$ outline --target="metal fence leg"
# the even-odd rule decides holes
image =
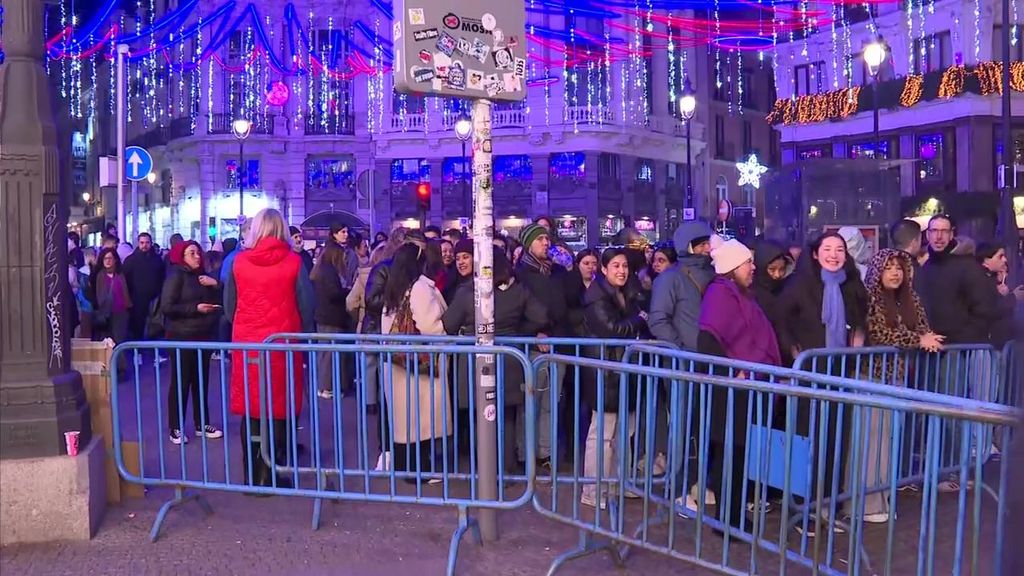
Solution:
[[[177,486],[175,489],[174,497],[163,504],[158,513],[151,529],[150,536],[151,542],[155,542],[158,538],[164,522],[169,511],[173,508],[191,501],[195,501],[207,516],[213,514],[213,509],[202,495],[196,493],[186,494],[183,487]]]
[[[616,565],[620,568],[624,566],[624,559],[616,545],[610,542],[598,542],[593,532],[586,530],[580,530],[580,535],[579,544],[577,548],[560,555],[553,560],[547,572],[547,576],[553,576],[567,563],[573,560],[594,554],[603,550],[607,551]]]
[[[465,506],[458,506],[459,525],[453,534],[450,544],[447,571],[447,576],[454,576],[458,557],[458,552],[461,541],[464,535],[469,531],[472,535],[474,540],[478,545],[482,544],[479,526],[476,520],[468,515],[468,508]]]

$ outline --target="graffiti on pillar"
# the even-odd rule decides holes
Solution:
[[[65,335],[63,329],[63,317],[64,309],[62,288],[67,280],[66,266],[61,266],[62,245],[57,244],[64,239],[60,231],[61,220],[58,215],[58,202],[51,202],[44,218],[44,276],[46,316],[50,331],[50,351],[48,367],[51,372],[60,372],[64,370],[66,362],[65,351]]]

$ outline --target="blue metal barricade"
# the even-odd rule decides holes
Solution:
[[[419,504],[456,507],[460,523],[451,540],[448,573],[453,573],[461,537],[470,532],[480,540],[468,508],[515,509],[532,500],[536,439],[534,382],[529,359],[519,350],[505,346],[358,343],[354,344],[175,342],[133,342],[120,345],[113,351],[112,366],[131,359],[128,378],[112,371],[112,407],[115,460],[122,476],[130,482],[174,489],[174,495],[159,511],[150,535],[155,541],[169,509],[194,499],[209,513],[211,509],[199,494],[185,493],[192,488],[267,496],[300,496],[314,499],[313,528],[319,524],[322,500]],[[480,354],[495,355],[495,412],[482,415],[497,426],[497,498],[482,498],[476,455],[476,411],[471,408],[457,424],[450,366]],[[381,390],[385,408],[378,412],[369,409],[365,381],[349,396],[335,395],[329,401],[317,399],[317,358],[326,356],[333,367],[339,366],[344,356],[374,357],[381,362]],[[139,473],[128,471],[122,451],[122,440],[137,441]],[[521,433],[522,470],[510,455]],[[162,351],[170,355],[169,363],[139,361],[143,356],[154,357]],[[340,371],[332,368],[329,380],[333,390],[341,390]],[[513,382],[522,391],[514,401],[504,385]],[[476,386],[472,369],[466,375],[470,391]],[[191,395],[193,420],[185,417]],[[511,420],[523,418],[518,428]]]
[[[957,472],[961,487],[946,498],[934,488],[946,477],[941,460],[944,425],[961,429],[965,440],[972,430],[1001,426],[1007,430],[1019,414],[1010,408],[978,401],[949,402],[940,395],[910,390],[895,395],[878,393],[884,386],[834,377],[718,359],[711,365],[702,362],[706,357],[678,352],[643,350],[669,361],[673,354],[693,363],[688,370],[642,366],[627,361],[615,362],[548,354],[534,361],[538,373],[560,363],[568,370],[580,369],[595,406],[575,408],[593,412],[584,449],[574,440],[571,473],[555,474],[549,491],[538,484],[533,504],[540,513],[581,529],[580,546],[555,560],[549,574],[572,558],[605,549],[622,562],[629,547],[644,548],[725,574],[759,573],[761,566],[777,563],[780,574],[794,568],[829,573],[960,573],[966,563],[971,573],[998,573],[998,552],[1003,543],[1002,515],[1006,470],[988,468],[971,455],[968,441],[959,443]],[[924,498],[897,497],[901,441],[907,416],[917,417],[926,430],[921,455]],[[638,471],[636,455],[651,455],[660,396],[667,399],[669,430],[665,473],[656,474],[649,458]],[[988,480],[995,499],[982,499],[981,485]],[[714,490],[717,501],[708,503],[704,490]],[[644,428],[649,429],[643,447],[636,446]],[[597,544],[601,536],[612,542]]]

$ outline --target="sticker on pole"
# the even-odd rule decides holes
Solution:
[[[146,149],[136,146],[125,147],[124,155],[126,164],[125,167],[127,179],[131,181],[138,181],[145,180],[148,174],[152,171],[153,165],[152,157]]]
[[[493,422],[496,420],[496,416],[497,412],[494,404],[487,404],[484,408],[484,419],[488,422]]]
[[[522,2],[499,3],[488,7],[488,12],[481,11],[479,2],[468,0],[450,0],[443,3],[436,0],[395,0],[392,10],[397,16],[395,24],[397,33],[393,35],[396,65],[392,66],[395,90],[399,93],[473,99],[489,99],[508,102],[520,102],[526,98],[526,77],[527,45],[519,40],[526,37],[526,9]],[[433,75],[427,73],[421,53],[425,50],[433,54]],[[399,31],[400,21],[407,29]],[[446,59],[438,63],[438,55]]]

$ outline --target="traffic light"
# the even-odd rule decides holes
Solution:
[[[416,187],[416,195],[418,206],[421,212],[429,212],[431,201],[431,187],[429,183],[419,183]]]
[[[208,218],[208,235],[210,239],[211,246],[216,240],[217,235],[217,231],[216,218],[212,216]]]

